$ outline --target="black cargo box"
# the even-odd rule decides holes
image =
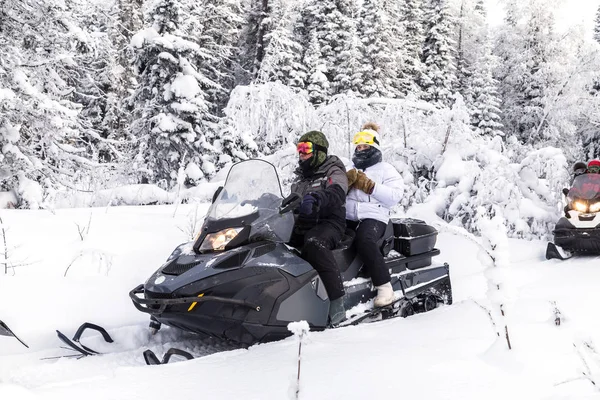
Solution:
[[[394,229],[394,249],[405,256],[409,256],[421,254],[428,252],[434,249],[438,233],[436,229],[421,220],[408,218],[391,218]]]

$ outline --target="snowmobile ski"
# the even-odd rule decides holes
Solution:
[[[29,348],[29,346],[14,333],[4,322],[0,320],[0,336],[11,336],[15,338],[22,344],[26,347]]]
[[[105,329],[100,326],[87,322],[85,322],[80,326],[71,340],[64,334],[58,330],[56,330],[58,337],[64,344],[68,346],[70,350],[74,350],[80,354],[79,358],[87,356],[102,354],[86,346],[80,342],[81,336],[86,329],[94,330],[100,333],[105,341],[109,343],[113,343],[113,340]]]
[[[153,351],[149,349],[143,352],[143,356],[145,361],[147,365],[154,365],[167,364],[170,360],[172,356],[179,356],[184,358],[187,360],[191,360],[195,358],[189,353],[183,350],[175,348],[170,348],[164,355],[162,361],[158,359],[156,355]]]
[[[554,259],[566,260],[572,257],[573,253],[562,248],[551,242],[547,244],[546,254],[546,258],[547,260]]]

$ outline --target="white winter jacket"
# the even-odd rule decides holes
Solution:
[[[354,221],[369,219],[375,219],[383,222],[387,224],[389,220],[390,209],[400,202],[403,192],[403,181],[401,176],[395,168],[390,164],[386,162],[380,162],[364,170],[368,178],[375,182],[373,193],[369,195],[358,189],[353,188],[348,192],[346,200],[346,219]]]

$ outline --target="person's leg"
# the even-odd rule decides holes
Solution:
[[[391,281],[388,268],[386,268],[383,256],[377,243],[383,236],[388,225],[378,220],[370,219],[361,220],[361,222],[356,230],[356,236],[354,241],[357,251],[370,275],[373,282],[374,286],[379,286]]]
[[[342,237],[342,232],[331,225],[326,223],[320,223],[305,234],[304,241],[304,246],[302,250],[302,255],[304,259],[308,261],[319,274],[325,286],[330,300],[334,300],[343,297],[344,293],[343,281],[340,270],[333,256],[332,249],[334,249],[340,241]]]
[[[357,251],[370,275],[374,286],[377,288],[377,295],[374,300],[374,306],[381,307],[390,304],[394,301],[394,293],[390,281],[389,269],[386,267],[382,253],[377,242],[381,239],[386,230],[387,224],[377,220],[371,219],[364,219],[359,225],[356,232],[355,244]]]

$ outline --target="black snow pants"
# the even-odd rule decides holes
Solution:
[[[345,295],[343,281],[340,270],[336,262],[332,252],[342,239],[343,233],[341,229],[335,225],[327,222],[320,222],[307,231],[303,235],[293,234],[290,244],[297,247],[302,246],[302,256],[318,273],[327,291],[330,300],[334,300]]]
[[[347,226],[355,230],[356,234],[354,241],[357,251],[363,262],[366,269],[371,277],[374,286],[379,286],[391,281],[389,270],[385,265],[384,258],[377,243],[384,235],[388,224],[374,219],[365,219],[361,221],[347,221]]]

